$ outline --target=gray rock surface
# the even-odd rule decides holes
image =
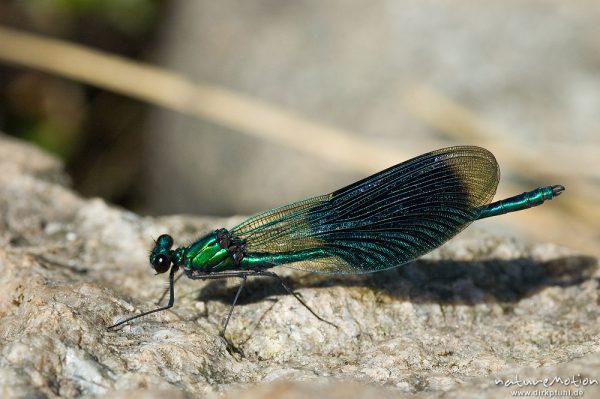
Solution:
[[[476,397],[508,397],[514,388],[496,385],[496,379],[572,377],[600,379],[599,273],[596,260],[553,244],[528,244],[478,231],[476,226],[422,260],[387,272],[357,276],[322,276],[281,269],[281,274],[321,316],[339,325],[337,329],[315,319],[271,280],[258,279],[250,281],[223,339],[218,333],[236,289],[238,281],[179,281],[175,309],[139,319],[118,331],[107,332],[105,327],[125,316],[152,308],[165,287],[165,275],[155,276],[146,261],[153,237],[168,231],[180,246],[212,229],[237,223],[241,218],[222,219],[179,216],[147,219],[107,204],[99,199],[82,199],[65,185],[60,163],[41,152],[17,142],[0,138],[0,301],[0,397],[54,397],[99,396],[115,398],[202,397],[223,393],[229,398],[283,398],[324,397],[337,398],[398,397],[441,398]],[[580,387],[588,398],[599,394],[598,385]],[[575,389],[574,385],[555,384],[548,389]]]

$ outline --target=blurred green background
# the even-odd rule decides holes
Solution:
[[[86,195],[103,197],[128,207],[134,207],[140,203],[139,184],[135,181],[140,177],[144,121],[151,109],[148,105],[111,92],[73,82],[51,74],[0,64],[0,128],[3,132],[34,142],[64,159],[75,187]],[[0,24],[48,36],[61,38],[135,59],[153,58],[168,9],[168,4],[162,1],[132,0],[34,0],[30,1],[0,1]]]
[[[175,74],[183,79],[180,90],[133,74],[125,77],[116,69],[113,76],[140,86],[149,96],[126,95],[127,91],[95,85],[0,59],[0,131],[35,142],[64,159],[76,189],[87,196],[96,196],[146,214],[196,213],[218,215],[247,214],[338,188],[379,169],[436,148],[463,143],[485,146],[497,156],[503,175],[498,195],[513,195],[540,185],[565,184],[567,193],[544,207],[480,224],[485,227],[534,240],[549,240],[598,255],[600,236],[600,51],[600,4],[592,1],[390,1],[207,1],[179,2],[128,0],[36,0],[0,2],[0,25],[78,45],[158,69],[157,73]],[[224,89],[235,98],[274,114],[253,112],[212,95],[197,96],[199,90]],[[72,64],[86,73],[106,73],[101,64],[84,67]],[[289,115],[296,119],[292,126],[272,116]],[[187,101],[184,107],[171,106],[180,98]],[[62,50],[54,50],[59,61]]]

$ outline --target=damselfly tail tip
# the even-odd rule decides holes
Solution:
[[[559,195],[564,191],[565,191],[565,187],[561,185],[553,185],[552,188],[552,192],[554,197],[558,196]]]

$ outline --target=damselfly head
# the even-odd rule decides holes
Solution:
[[[159,237],[156,241],[156,246],[159,247],[163,248],[167,250],[170,250],[173,244],[173,239],[170,235],[166,234],[163,234],[159,236]]]
[[[156,241],[155,247],[153,249],[150,255],[150,263],[153,268],[157,274],[163,273],[169,270],[171,266],[172,260],[172,253],[171,248],[173,244],[173,238],[169,235],[163,233]]]

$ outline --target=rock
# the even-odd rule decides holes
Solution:
[[[563,382],[547,389],[582,389],[587,396],[598,393],[597,384],[575,387],[574,383],[564,384],[565,377],[600,379],[598,304],[599,300],[597,260],[552,244],[529,244],[485,233],[473,226],[442,248],[416,262],[382,273],[353,276],[314,275],[282,268],[280,274],[320,316],[337,324],[337,328],[319,321],[273,281],[262,278],[251,279],[234,312],[225,339],[218,335],[239,281],[193,281],[183,278],[177,285],[175,308],[139,319],[119,330],[108,332],[105,327],[128,315],[151,309],[165,288],[165,275],[155,277],[146,260],[153,238],[168,231],[180,246],[217,227],[229,227],[242,220],[176,216],[156,218],[139,216],[96,199],[83,199],[67,187],[58,161],[28,146],[0,137],[3,170],[11,171],[0,175],[0,241],[0,396],[5,397],[168,397],[179,398],[211,396],[223,393],[232,398],[274,398],[323,397],[331,398],[400,397],[436,398],[509,396],[514,386],[504,387],[505,381],[562,377]]]

